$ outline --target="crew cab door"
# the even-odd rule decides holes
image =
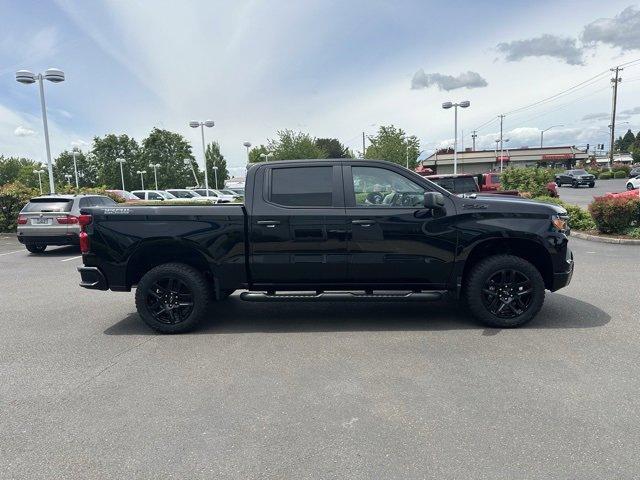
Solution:
[[[268,165],[257,170],[250,219],[250,267],[253,284],[288,285],[292,287],[299,285],[343,282],[346,278],[347,232],[341,165],[333,163],[307,161],[303,163],[279,164]]]
[[[454,263],[457,233],[449,224],[455,213],[454,203],[445,196],[445,211],[437,212],[424,208],[424,193],[434,188],[427,182],[416,178],[403,168],[359,161],[343,167],[343,174],[345,181],[345,204],[350,230],[348,271],[351,282],[361,284],[399,284],[429,288],[440,288],[447,284]]]

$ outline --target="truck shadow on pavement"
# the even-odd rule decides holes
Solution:
[[[242,301],[235,295],[223,302],[214,304],[209,316],[196,330],[188,334],[286,333],[295,332],[368,331],[438,331],[468,329],[483,330],[483,335],[490,336],[499,333],[500,329],[487,328],[480,324],[455,302],[396,303],[310,302],[255,303]],[[521,329],[587,328],[600,327],[610,322],[611,316],[599,308],[581,300],[553,293],[547,293],[545,305],[536,318]],[[108,335],[152,335],[157,334],[144,324],[136,313],[132,313],[103,332]]]

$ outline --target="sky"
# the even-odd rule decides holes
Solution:
[[[441,109],[442,102],[469,100],[472,106],[459,112],[460,147],[471,147],[471,132],[477,129],[477,148],[492,148],[499,132],[498,115],[505,113],[503,128],[510,147],[539,145],[541,129],[561,124],[545,133],[545,145],[607,144],[611,105],[610,68],[640,59],[640,4],[612,0],[571,2],[477,1],[432,2],[415,0],[285,1],[272,0],[196,1],[73,1],[0,0],[0,145],[0,155],[22,156],[46,161],[38,87],[15,82],[16,69],[40,72],[55,66],[66,73],[65,83],[44,83],[53,156],[73,146],[88,149],[94,136],[125,133],[141,141],[155,126],[181,133],[192,143],[197,160],[202,162],[199,131],[188,127],[189,120],[214,119],[216,126],[205,131],[207,141],[218,141],[233,174],[243,173],[246,160],[245,141],[259,146],[285,128],[306,132],[316,137],[335,137],[355,150],[361,150],[362,132],[374,134],[379,125],[393,124],[418,137],[427,156],[435,148],[453,144],[453,111]],[[640,61],[624,67],[618,95],[617,133],[640,129]]]

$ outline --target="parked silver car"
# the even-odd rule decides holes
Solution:
[[[47,195],[33,198],[24,206],[18,217],[17,236],[19,242],[23,244],[30,253],[42,253],[48,245],[79,245],[79,239],[80,227],[78,219],[81,208],[96,206],[118,206],[117,202],[107,196],[95,195]]]

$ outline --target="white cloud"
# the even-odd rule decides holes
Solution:
[[[613,47],[617,47],[624,51],[640,49],[640,11],[631,5],[613,18],[601,18],[585,26],[581,36],[583,42],[592,45],[599,43],[607,44]]]
[[[634,115],[640,114],[640,107],[634,107],[633,109],[629,109],[622,111],[621,110],[621,114],[629,116]]]
[[[14,131],[14,135],[20,137],[24,137],[31,136],[35,134],[35,131],[29,128],[22,126],[18,126]]]
[[[611,117],[611,113],[599,112],[601,113],[596,113],[588,114],[582,117],[582,121],[599,120],[603,120],[607,119]]]
[[[584,64],[582,49],[576,45],[576,40],[568,37],[560,37],[555,35],[545,34],[538,37],[527,39],[499,43],[496,48],[501,53],[505,55],[505,59],[510,62],[519,61],[528,57],[542,57],[544,56],[559,59],[570,65],[580,65]]]
[[[440,90],[449,91],[462,88],[471,89],[485,87],[488,85],[487,81],[476,72],[469,71],[461,73],[456,77],[439,73],[434,73],[426,74],[422,68],[413,75],[411,89],[418,89],[427,88],[431,86],[437,86]]]

